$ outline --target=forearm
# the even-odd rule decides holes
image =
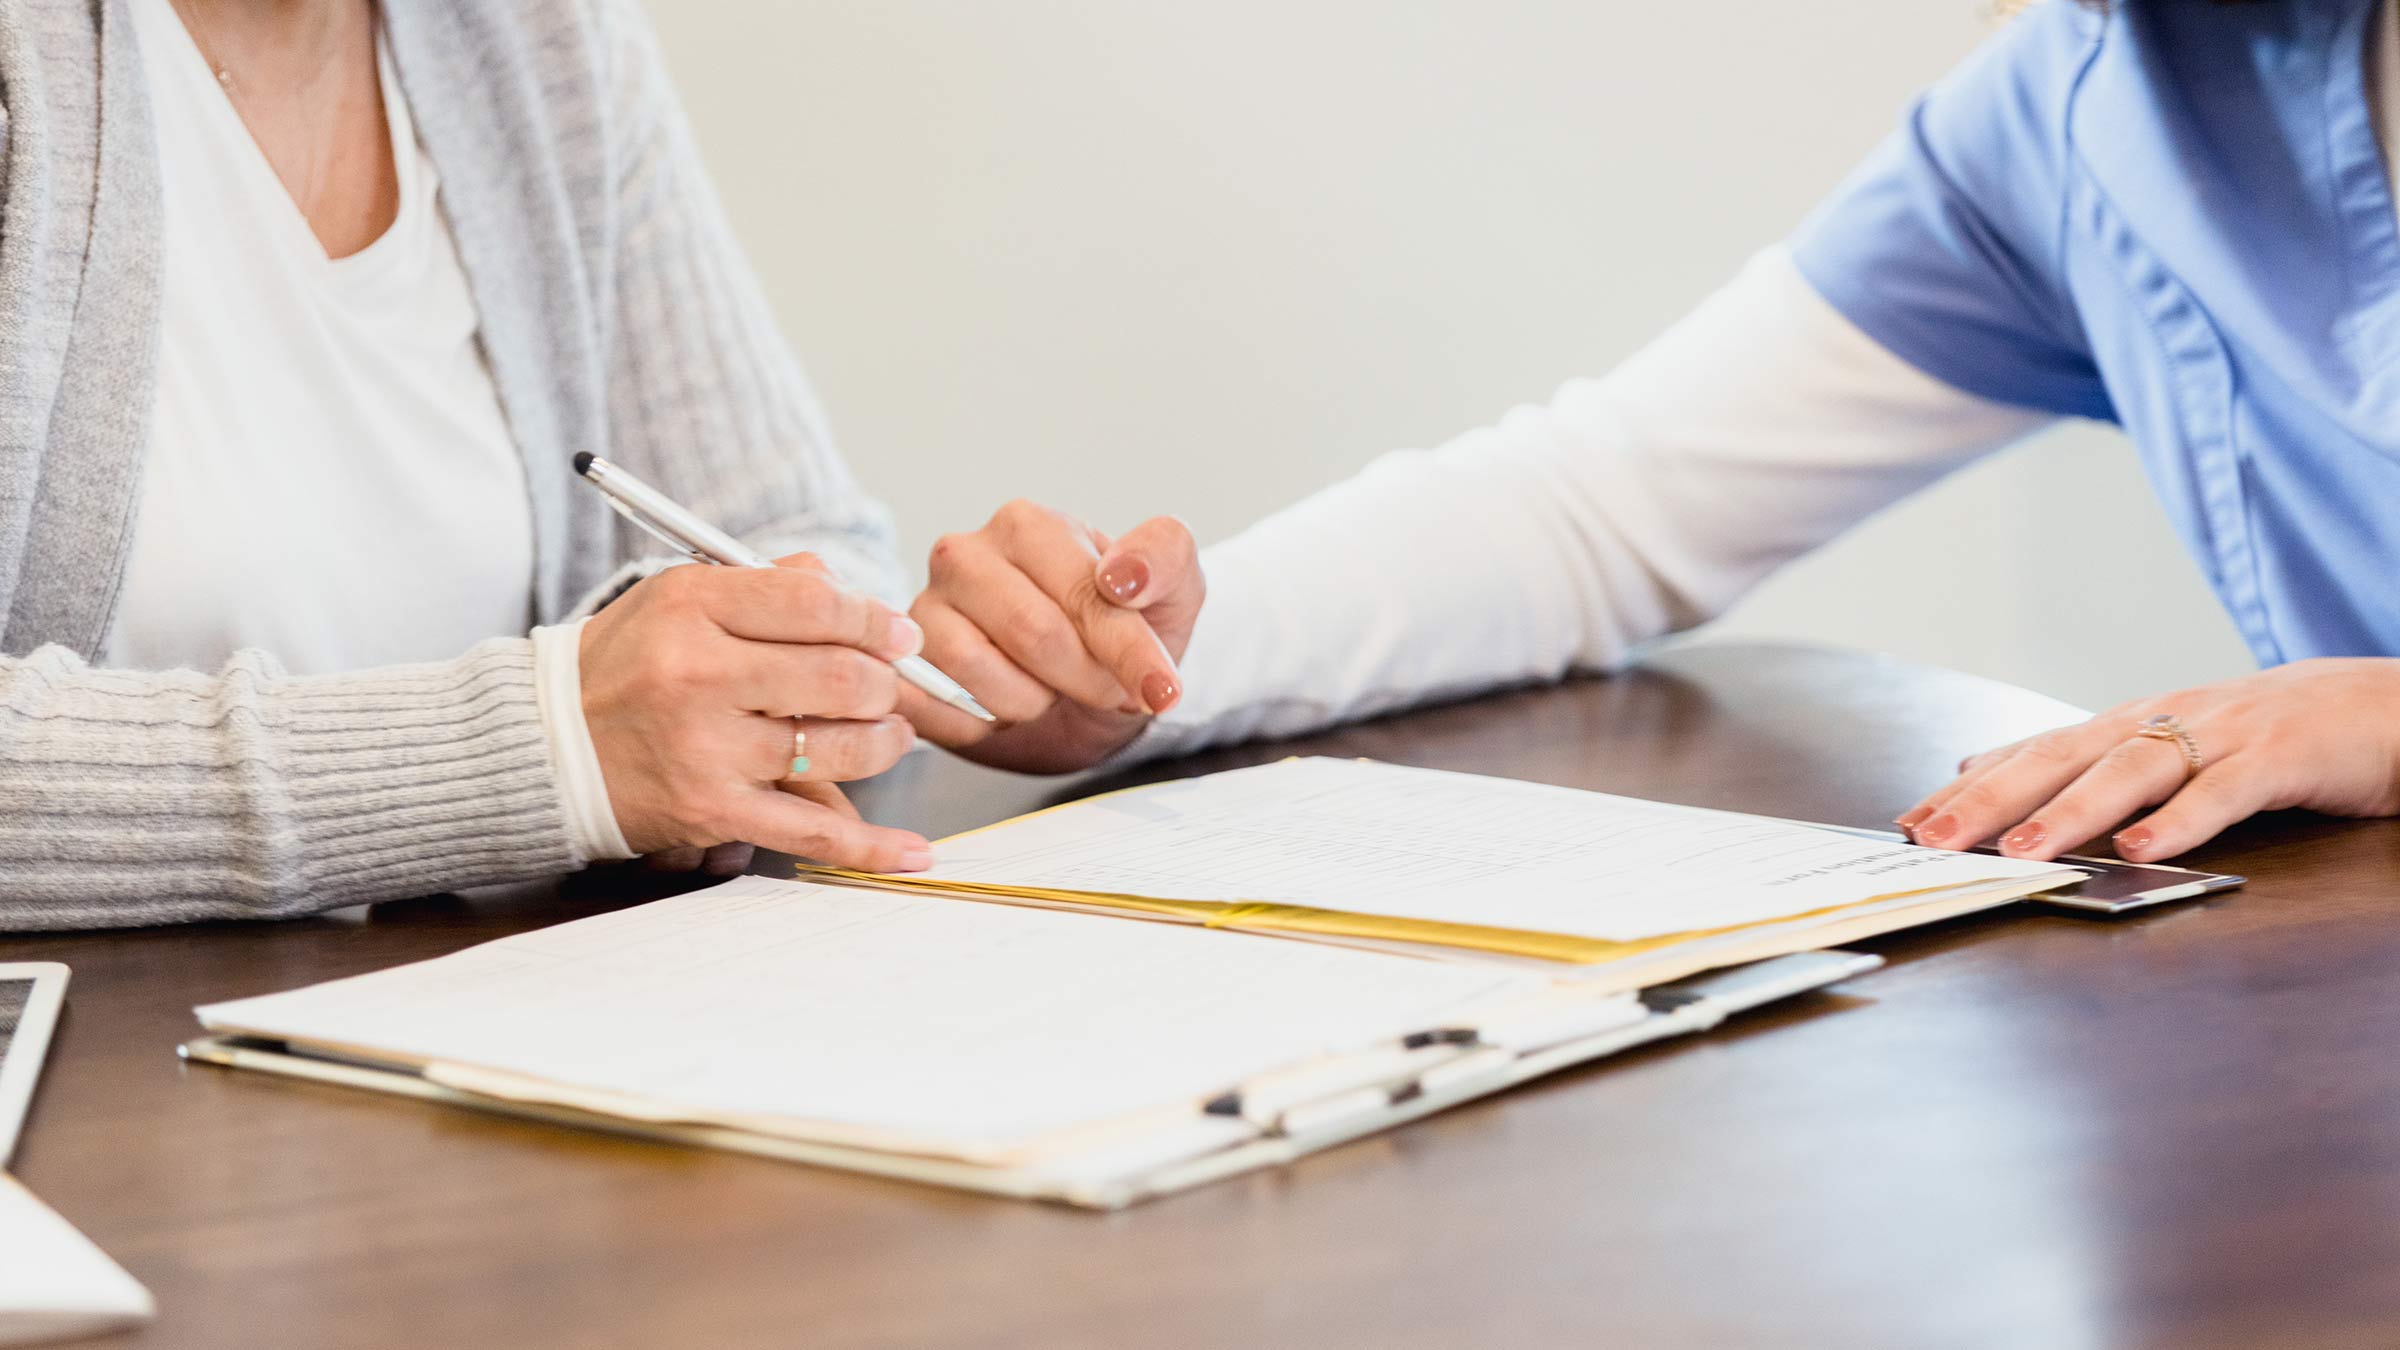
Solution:
[[[1571,382],[1546,406],[1521,409],[1438,450],[1397,453],[1206,553],[1209,595],[1183,666],[1185,699],[1128,752],[1137,758],[1258,736],[1288,735],[1426,700],[1614,665],[1642,642],[1711,618],[1773,570],[1946,471],[2044,424],[2048,417],[1979,399],[1927,377],[1876,345],[1811,291],[1781,250],[1769,250],[1691,315],[1604,379]]]
[[[530,643],[506,638],[484,643],[453,661],[296,679],[261,653],[243,653],[217,674],[95,670],[58,647],[0,662],[0,929],[65,929],[227,918],[267,918],[564,872],[582,862],[569,843],[536,701]]]
[[[1558,677],[1573,667],[1604,667],[1642,635],[1666,629],[1685,614],[1612,534],[1579,540],[1555,501],[1496,468],[1486,447],[1457,446],[1385,457],[1354,478],[1313,496],[1202,554],[1210,591],[1181,669],[1185,700],[1141,737],[1130,757],[1145,758],[1249,739],[1284,736],[1478,690]]]

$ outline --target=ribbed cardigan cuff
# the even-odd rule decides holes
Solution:
[[[422,894],[564,872],[581,865],[571,845],[537,702],[533,645],[522,638],[484,642],[453,662],[290,680],[267,699],[289,812],[290,850],[301,888],[319,901],[302,908]]]

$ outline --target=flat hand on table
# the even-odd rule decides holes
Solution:
[[[2118,855],[2134,862],[2171,858],[2205,842],[2232,824],[2263,810],[2302,808],[2350,818],[2400,814],[2400,658],[2328,658],[2299,661],[2236,679],[2126,704],[2088,720],[1970,757],[1954,780],[1895,821],[1920,845],[1965,849],[2001,835],[2001,852],[2024,859],[2049,860],[2078,847],[2148,808],[2158,807],[2113,836]]]

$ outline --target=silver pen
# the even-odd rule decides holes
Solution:
[[[624,469],[586,451],[573,458],[576,471],[600,491],[619,514],[675,550],[705,562],[736,567],[773,568],[773,562],[701,518]],[[946,705],[989,723],[997,720],[966,689],[923,658],[912,654],[891,663],[903,679]]]

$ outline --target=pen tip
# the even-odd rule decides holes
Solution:
[[[595,456],[590,452],[577,452],[573,460],[573,466],[576,472],[580,475],[588,474]]]

